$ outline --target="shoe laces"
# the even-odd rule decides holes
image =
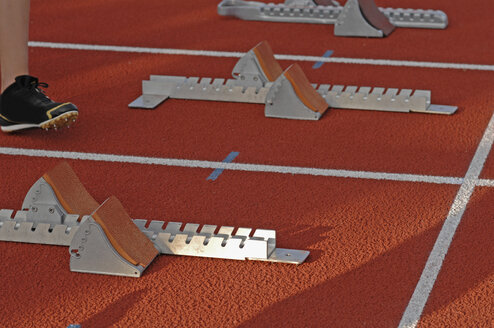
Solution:
[[[44,82],[40,82],[36,79],[37,80],[33,80],[30,84],[29,87],[32,91],[36,92],[43,102],[52,102],[52,100],[46,95],[44,90],[40,88],[48,88],[49,86],[48,84]]]

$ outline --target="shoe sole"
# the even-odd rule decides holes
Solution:
[[[64,127],[68,127],[75,122],[78,116],[78,111],[70,111],[62,114],[49,120],[42,122],[39,124],[18,124],[6,126],[2,126],[1,129],[4,132],[9,133],[21,130],[35,128],[40,128],[45,130],[54,129],[56,130]]]

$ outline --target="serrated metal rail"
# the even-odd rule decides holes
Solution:
[[[252,1],[224,0],[218,6],[218,14],[226,16],[232,16],[246,20],[299,23],[324,24],[336,24],[339,16],[343,10],[344,6],[319,6],[314,3],[308,5],[306,1],[291,1],[289,4],[285,3],[263,3]],[[422,28],[443,29],[447,27],[448,23],[448,19],[446,14],[439,10],[435,10],[392,8],[385,8],[379,7],[379,9],[390,21],[394,25],[398,27],[413,28]]]
[[[143,81],[143,94],[159,95],[166,96],[177,99],[204,100],[234,102],[257,103],[264,103],[267,94],[272,83],[268,83],[263,87],[249,87],[238,85],[238,81],[234,79],[208,78],[191,77],[165,76],[152,75],[149,81]]]
[[[304,23],[323,24],[335,24],[340,13],[343,7],[339,6],[327,6],[287,4],[263,3],[252,1],[224,0],[218,6],[218,14],[225,16],[232,16],[246,20],[281,22]]]
[[[159,250],[161,254],[203,257],[239,260],[254,260],[295,264],[302,264],[310,253],[308,251],[292,250],[276,248],[276,232],[272,230],[258,229],[254,231],[250,228],[237,228],[224,226],[219,228],[214,225],[203,225],[201,229],[199,224],[185,224],[176,222],[152,221],[146,226],[147,220],[138,220],[132,220],[136,225],[154,244]],[[73,238],[79,228],[90,216],[83,216],[79,222],[79,215],[68,215],[65,220],[65,224],[35,223],[27,221],[27,211],[17,211],[13,217],[14,210],[0,210],[0,241],[7,241],[66,246],[70,246]]]
[[[347,86],[322,84],[323,85],[312,85],[316,90],[327,102],[331,107],[336,108],[389,111],[408,112],[426,112],[430,105],[431,92],[424,90],[398,89],[388,88]]]
[[[276,249],[276,232],[272,230],[258,229],[254,231],[250,228],[239,228],[235,231],[235,227],[208,225],[204,225],[200,228],[200,224],[185,224],[174,222],[153,221],[146,227],[147,220],[134,220],[134,222],[139,228],[158,248],[162,254],[196,256],[237,260],[270,260],[274,259],[278,262],[298,263],[300,255],[294,254],[301,251]]]
[[[394,25],[398,27],[409,28],[418,28],[441,29],[445,29],[448,24],[448,17],[443,11],[437,10],[409,9],[379,8],[390,21]]]
[[[18,211],[14,214],[13,210],[2,209],[0,212],[0,241],[6,241],[32,243],[65,246],[69,246],[79,226],[84,222],[87,217],[81,217],[78,215],[66,215],[65,224],[36,223],[29,220],[27,216],[28,211]]]
[[[431,92],[427,90],[419,90],[371,87],[361,87],[323,84],[319,85],[313,84],[314,89],[326,100],[330,108],[406,112],[416,112],[438,114],[453,114],[456,110],[457,106],[431,105]],[[267,95],[273,83],[269,82],[263,87],[247,87],[237,85],[238,80],[232,79],[219,79],[191,77],[190,78],[174,76],[161,76],[153,75],[149,81],[143,81],[143,94],[157,96],[164,98],[236,102],[265,104]]]
[[[289,6],[282,4],[269,3],[264,6],[259,7],[259,13],[258,15],[259,19],[254,20],[281,22],[304,23],[323,24],[335,24],[339,16],[342,11],[343,7],[339,6],[294,6],[296,5]]]

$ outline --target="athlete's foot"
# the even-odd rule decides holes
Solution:
[[[0,96],[0,127],[3,132],[11,132],[29,128],[56,129],[71,125],[77,118],[78,114],[78,110],[76,106],[69,102],[63,103],[55,102],[45,95],[44,91],[39,88],[49,86],[45,83],[40,83],[37,78],[26,75],[16,77],[14,83],[7,88]]]

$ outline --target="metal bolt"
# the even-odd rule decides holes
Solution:
[[[37,210],[37,207],[33,206],[32,209],[33,212],[37,212],[38,208]]]
[[[49,213],[52,214],[55,212],[54,208],[49,208]]]

